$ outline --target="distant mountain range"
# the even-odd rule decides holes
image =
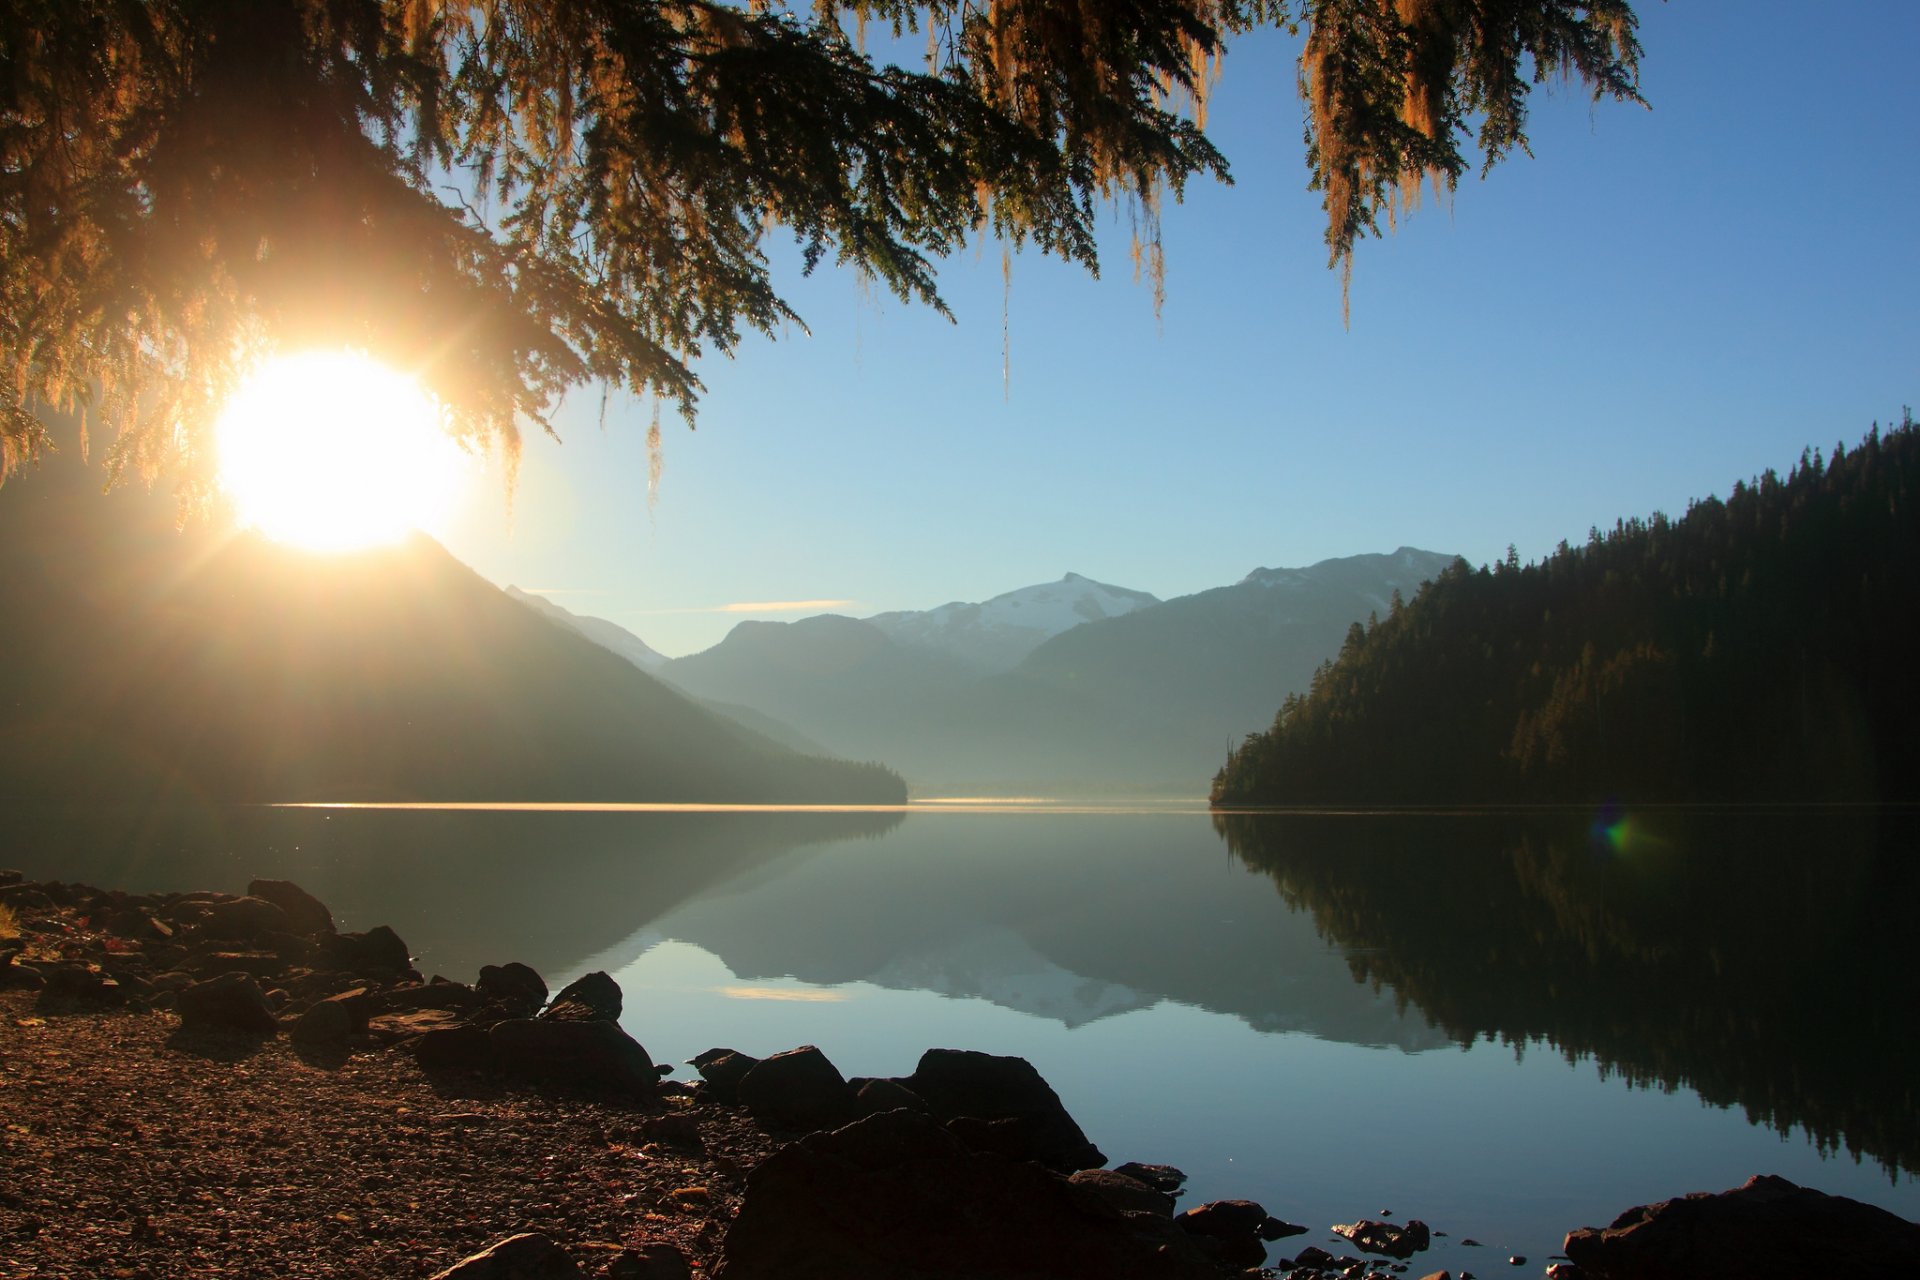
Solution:
[[[975,604],[955,602],[927,611],[886,613],[866,620],[826,614],[790,622],[743,622],[715,647],[654,666],[660,676],[710,705],[752,709],[848,758],[884,760],[921,788],[1100,792],[1154,790],[1199,794],[1229,745],[1266,726],[1284,697],[1307,687],[1317,666],[1336,655],[1349,627],[1372,613],[1389,613],[1396,592],[1408,598],[1455,559],[1450,556],[1403,547],[1394,553],[1333,559],[1300,569],[1257,569],[1237,584],[1167,601],[1072,574]],[[564,612],[544,601],[535,606],[551,617]]]
[[[99,472],[56,460],[0,489],[0,616],[8,621],[6,662],[0,665],[0,795],[50,800],[399,800],[893,802],[905,796],[899,778],[882,769],[801,755],[701,706],[581,635],[540,618],[420,536],[399,547],[338,557],[306,554],[243,535],[175,531],[172,499],[134,489],[99,495]]]

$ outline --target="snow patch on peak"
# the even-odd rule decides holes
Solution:
[[[1160,602],[1148,593],[1112,586],[1069,572],[1056,582],[1023,587],[980,602],[951,602],[930,610],[883,613],[867,620],[899,643],[939,650],[982,672],[1009,670],[1045,641],[1082,623],[1120,616]]]

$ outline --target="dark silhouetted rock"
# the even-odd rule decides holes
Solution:
[[[125,1002],[126,991],[119,983],[94,966],[79,962],[64,962],[41,965],[39,971],[44,980],[42,999],[46,1001],[101,1005],[118,1005]]]
[[[430,1072],[456,1072],[466,1074],[477,1074],[494,1071],[496,1066],[491,1036],[488,1029],[469,1025],[427,1031],[408,1045],[420,1066]]]
[[[289,1030],[290,1039],[303,1044],[343,1044],[355,1031],[354,1018],[346,1005],[330,1000],[315,1003],[303,1012]]]
[[[1129,1161],[1115,1167],[1114,1172],[1134,1179],[1170,1196],[1176,1195],[1187,1180],[1187,1175],[1176,1167],[1163,1164],[1151,1164]]]
[[[1105,1165],[1105,1157],[1087,1138],[1041,1075],[1024,1059],[965,1050],[932,1049],[923,1054],[913,1074],[899,1082],[926,1101],[934,1116],[947,1121],[966,1116],[982,1121],[1014,1121],[1025,1156],[1063,1173]],[[1004,1128],[988,1149],[1004,1151]]]
[[[1079,1189],[1096,1195],[1121,1212],[1145,1213],[1171,1220],[1173,1208],[1172,1197],[1128,1176],[1112,1170],[1089,1169],[1074,1172],[1069,1178],[1070,1184]]]
[[[211,938],[234,941],[251,941],[271,933],[288,933],[290,924],[287,914],[278,906],[263,898],[247,896],[214,903],[207,907],[200,924],[203,934]]]
[[[500,1241],[437,1274],[432,1280],[580,1280],[581,1272],[566,1252],[548,1237],[535,1233],[523,1233]]]
[[[1426,1225],[1416,1218],[1403,1225],[1377,1220],[1364,1219],[1352,1224],[1335,1225],[1332,1229],[1335,1234],[1350,1240],[1363,1251],[1404,1260],[1430,1246],[1430,1232]]]
[[[330,910],[319,900],[292,882],[283,880],[255,879],[249,883],[247,891],[249,896],[270,902],[284,912],[291,932],[309,937],[334,933],[335,927]]]
[[[0,870],[0,887],[5,887],[17,885],[25,882],[25,876],[21,871],[12,869]]]
[[[1336,1268],[1336,1259],[1328,1252],[1316,1246],[1307,1246],[1294,1257],[1291,1264],[1293,1269],[1320,1270]]]
[[[618,1022],[622,1011],[622,994],[617,982],[604,972],[597,971],[585,975],[566,986],[539,1016],[548,1020],[581,1022],[598,1021]]]
[[[390,926],[381,925],[362,933],[337,933],[324,939],[321,952],[337,967],[351,972],[379,975],[408,972],[411,968],[411,956],[405,943]]]
[[[1222,1200],[1200,1205],[1177,1216],[1173,1221],[1183,1231],[1203,1242],[1203,1247],[1222,1262],[1235,1267],[1258,1267],[1265,1261],[1266,1251],[1258,1233],[1268,1216],[1262,1205],[1246,1200]]]
[[[1745,1280],[1802,1280],[1809,1276],[1920,1276],[1920,1226],[1879,1208],[1799,1186],[1775,1175],[1751,1177],[1742,1187],[1717,1194],[1701,1193],[1627,1210],[1606,1229],[1581,1228],[1566,1236],[1565,1255],[1593,1280],[1709,1280],[1716,1277],[1741,1277]]]
[[[574,1022],[539,1019],[510,1019],[494,1025],[489,1033],[496,1069],[526,1082],[650,1100],[658,1097],[658,1076],[645,1049],[613,1021]]]
[[[970,1150],[930,1116],[896,1109],[860,1120],[839,1130],[811,1133],[765,1159],[749,1175],[742,1207],[727,1237],[718,1280],[1160,1280],[1217,1280],[1217,1274],[1189,1239],[1148,1215],[1126,1215],[1037,1165]]]
[[[384,1010],[394,1012],[428,1010],[437,1010],[463,1013],[478,1010],[488,1002],[475,988],[447,981],[426,984],[402,986],[389,989],[377,997]]]
[[[481,968],[475,988],[489,1001],[499,1006],[515,1017],[532,1017],[539,1013],[549,994],[546,983],[534,969],[520,962],[510,962],[504,965],[486,965]]]
[[[648,1243],[626,1249],[614,1256],[598,1274],[597,1280],[691,1280],[691,1269],[685,1256],[676,1246],[666,1243]]]
[[[924,1112],[929,1110],[925,1101],[895,1080],[881,1078],[849,1081],[854,1087],[854,1109],[858,1115],[871,1115],[884,1111],[902,1108]]]
[[[832,1127],[853,1118],[854,1093],[840,1072],[819,1049],[810,1045],[770,1056],[754,1065],[739,1081],[738,1098],[759,1119],[804,1129]]]
[[[234,1030],[271,1035],[277,1032],[278,1026],[271,1004],[255,979],[247,973],[232,972],[182,988],[177,992],[175,1006],[185,1030]]]
[[[1290,1223],[1276,1217],[1270,1216],[1263,1221],[1258,1230],[1258,1234],[1263,1241],[1271,1242],[1305,1233],[1310,1229],[1303,1225]]]
[[[731,1049],[711,1048],[689,1060],[706,1082],[708,1096],[715,1101],[732,1105],[739,1101],[739,1084],[749,1071],[759,1063],[760,1059]]]

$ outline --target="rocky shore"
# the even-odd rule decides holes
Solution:
[[[1246,1200],[1176,1208],[1183,1175],[1162,1165],[1109,1163],[1027,1062],[961,1050],[930,1049],[908,1077],[850,1080],[811,1045],[760,1060],[719,1047],[695,1057],[698,1082],[676,1083],[620,1025],[622,992],[607,974],[590,974],[556,994],[525,964],[486,965],[472,984],[419,973],[394,929],[340,932],[325,905],[288,882],[255,881],[245,894],[133,895],[0,874],[0,1277],[362,1276],[481,1280],[768,1280],[1274,1277],[1357,1280],[1415,1277],[1432,1234],[1421,1221],[1365,1220],[1332,1228],[1352,1249],[1290,1248],[1307,1231]],[[1920,1274],[1920,1227],[1874,1208],[1760,1177],[1735,1191],[1631,1209],[1608,1228],[1570,1233],[1563,1258],[1535,1262],[1557,1280]],[[1491,1258],[1488,1270],[1525,1275],[1526,1259]]]

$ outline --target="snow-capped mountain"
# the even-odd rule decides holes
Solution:
[[[628,630],[606,619],[575,614],[541,597],[509,585],[506,589],[507,595],[623,658],[643,670],[653,673],[668,660]]]
[[[957,659],[981,674],[1010,670],[1045,641],[1083,623],[1122,616],[1160,601],[1147,593],[1101,583],[1070,572],[1060,580],[1013,590],[979,603],[952,602],[927,611],[898,611],[879,614],[865,620],[899,644],[935,650]]]

